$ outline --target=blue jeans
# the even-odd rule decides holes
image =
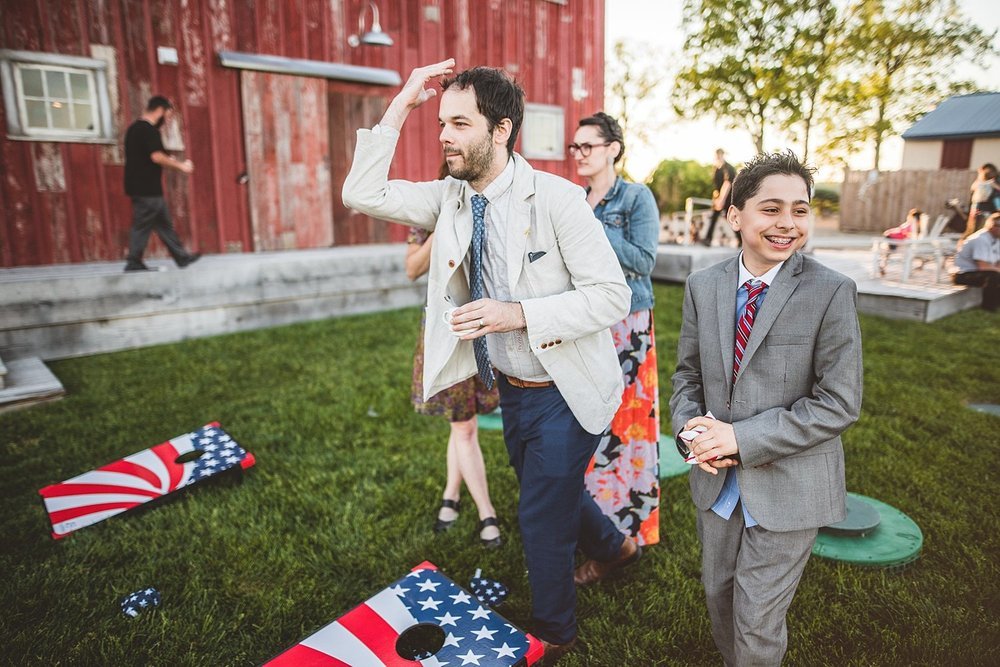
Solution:
[[[589,558],[605,561],[616,559],[625,538],[598,507],[584,485],[584,472],[602,436],[590,434],[581,427],[556,387],[524,389],[512,386],[502,374],[497,374],[505,438],[510,460],[520,483],[519,520],[532,596],[532,614],[535,634],[550,643],[565,644],[576,637],[576,591],[573,578],[575,552],[578,547]]]

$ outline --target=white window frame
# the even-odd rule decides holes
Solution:
[[[521,132],[521,155],[527,159],[566,160],[565,131],[565,110],[562,106],[532,103],[526,103]],[[537,120],[545,120],[545,116],[551,118],[551,136],[538,136]]]
[[[107,79],[107,62],[97,59],[38,52],[7,50],[0,50],[0,83],[2,87],[9,140],[113,144],[117,141],[114,136]],[[19,70],[25,67],[46,71],[58,71],[66,73],[87,75],[90,84],[90,102],[92,106],[93,130],[29,127],[21,76]],[[47,77],[43,76],[43,85],[47,86]],[[51,113],[47,106],[47,114]]]

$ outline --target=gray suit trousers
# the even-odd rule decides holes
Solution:
[[[768,666],[780,664],[787,648],[786,614],[817,536],[817,528],[782,532],[769,531],[759,526],[746,528],[740,503],[728,521],[709,510],[698,510],[697,527],[702,547],[702,575],[714,640],[728,667]]]

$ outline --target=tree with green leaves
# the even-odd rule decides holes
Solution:
[[[803,116],[796,104],[801,99],[805,73],[825,74],[816,67],[817,60],[827,56],[824,40],[829,39],[828,32],[818,29],[830,20],[830,15],[834,10],[829,0],[685,0],[683,20],[687,35],[683,50],[688,62],[677,75],[674,96],[676,113],[686,117],[708,114],[736,129],[747,129],[758,152],[764,152],[766,130],[770,124],[805,122],[811,127],[813,115]],[[811,84],[818,90],[823,80]]]
[[[613,46],[612,57],[607,64],[608,93],[606,102],[607,112],[615,117],[621,125],[627,146],[647,142],[651,134],[661,128],[663,118],[655,113],[655,94],[665,77],[660,63],[642,55],[643,45],[629,45],[620,39]],[[618,164],[622,174],[627,173],[627,150]]]
[[[883,143],[949,95],[981,88],[972,82],[955,80],[956,65],[963,62],[982,63],[985,56],[996,51],[992,45],[997,33],[987,34],[959,10],[956,0],[852,0],[845,12],[845,31],[838,47],[840,77],[827,96],[830,108],[825,125],[829,137],[826,153],[849,155],[860,145],[869,144],[874,150],[873,168],[878,169]]]

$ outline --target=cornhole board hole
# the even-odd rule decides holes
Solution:
[[[538,661],[544,652],[541,642],[529,634],[522,632],[494,611],[479,604],[476,597],[441,573],[434,564],[424,561],[410,572],[339,618],[267,662],[264,667],[403,667],[407,666],[434,667],[473,665],[480,667],[526,667]]]
[[[79,529],[169,495],[183,488],[230,473],[238,474],[255,464],[254,456],[245,450],[215,421],[199,429],[57,484],[44,487],[40,491],[52,528],[52,537],[59,539]]]

